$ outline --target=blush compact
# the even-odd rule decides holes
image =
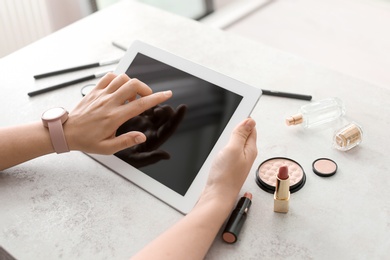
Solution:
[[[312,165],[313,171],[316,174],[321,177],[328,177],[332,176],[336,173],[338,168],[337,163],[332,160],[328,158],[320,158],[316,160],[315,160]]]
[[[293,160],[288,158],[280,157],[274,157],[262,162],[256,171],[256,182],[260,188],[267,192],[271,193],[275,193],[276,177],[281,166],[287,166],[289,175],[290,183],[290,192],[293,193],[301,189],[305,185],[306,179],[306,175],[303,169],[300,164]]]

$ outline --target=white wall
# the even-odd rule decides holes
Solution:
[[[11,52],[21,47],[50,33],[51,29],[48,23],[48,17],[45,2],[45,0],[0,0],[0,57],[2,57]]]
[[[0,58],[59,29],[91,13],[91,8],[89,4],[89,0],[0,0]]]

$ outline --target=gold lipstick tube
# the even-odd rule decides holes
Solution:
[[[285,213],[287,213],[289,209],[290,190],[289,192],[290,183],[289,178],[283,180],[278,177],[276,177],[276,184],[274,196],[274,212]]]

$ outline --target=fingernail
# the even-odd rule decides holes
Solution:
[[[254,120],[248,119],[245,121],[244,127],[245,127],[247,131],[252,131],[256,124]]]
[[[163,94],[168,97],[171,97],[172,95],[172,91],[170,90],[166,91],[164,91]]]
[[[135,142],[136,144],[143,143],[145,140],[146,139],[142,136],[136,136],[135,138]]]

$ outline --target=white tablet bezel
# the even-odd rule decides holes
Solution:
[[[242,99],[236,110],[228,122],[225,128],[185,195],[183,196],[152,178],[145,174],[140,170],[123,161],[114,155],[102,155],[88,154],[93,158],[118,174],[129,180],[138,186],[179,211],[185,214],[189,212],[196,203],[203,189],[206,182],[213,158],[228,142],[231,132],[238,123],[249,116],[261,95],[261,89],[253,87],[207,68],[166,51],[140,41],[135,40],[119,63],[115,71],[116,74],[125,73],[138,53],[142,54],[159,61],[197,77],[242,96]]]

